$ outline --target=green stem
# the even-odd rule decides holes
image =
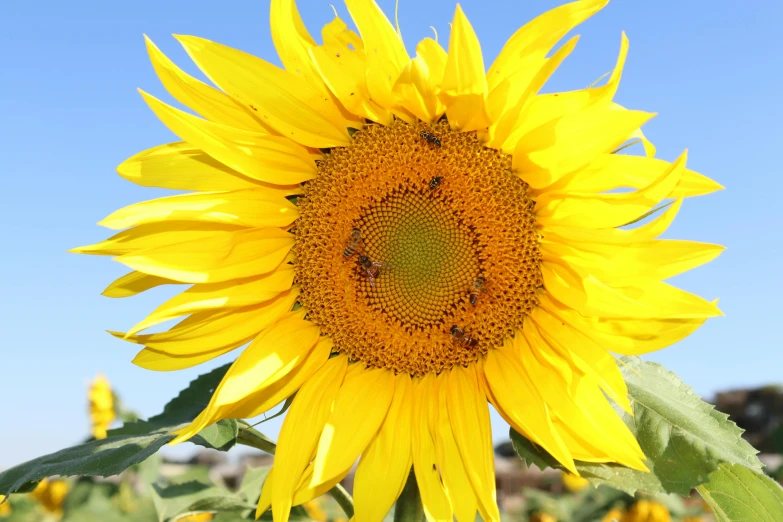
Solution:
[[[264,435],[248,425],[241,421],[240,424],[237,439],[237,443],[258,449],[270,454],[274,455],[276,450],[276,445]]]
[[[239,421],[239,430],[237,439],[237,443],[258,449],[270,454],[274,455],[276,450],[276,444],[261,433],[243,421]],[[354,511],[353,500],[346,490],[338,483],[328,492],[340,506],[349,519],[354,516]]]
[[[419,490],[413,469],[411,470],[403,490],[395,505],[394,522],[421,522],[425,519]]]
[[[346,516],[350,519],[354,516],[354,506],[353,501],[349,493],[338,482],[329,492],[330,496],[340,505]]]

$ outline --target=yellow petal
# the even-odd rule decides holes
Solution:
[[[155,287],[167,284],[182,284],[177,281],[150,275],[135,271],[133,271],[113,281],[103,292],[102,295],[113,298],[119,298],[133,296]]]
[[[535,18],[516,31],[503,47],[487,73],[487,80],[490,90],[494,89],[507,78],[511,76],[519,70],[529,67],[529,62],[543,58],[547,55],[553,46],[575,27],[594,14],[607,4],[609,0],[582,0],[559,6]]]
[[[644,225],[633,228],[622,228],[590,229],[577,226],[541,226],[541,232],[544,238],[551,237],[553,241],[559,241],[565,244],[580,243],[586,242],[609,245],[624,245],[651,241],[666,231],[673,221],[682,205],[682,199],[673,202],[670,206],[651,221]]]
[[[227,411],[246,400],[249,395],[274,383],[289,373],[306,358],[317,343],[321,328],[302,319],[304,314],[300,311],[291,312],[288,317],[278,322],[256,338],[242,353],[231,366],[213,394],[209,404],[189,426],[175,432],[178,437],[171,442],[176,444],[190,438],[204,428],[224,418]]]
[[[230,415],[235,418],[252,418],[267,412],[284,401],[295,393],[321,369],[327,361],[331,360],[330,355],[334,344],[328,337],[321,337],[313,350],[300,367],[294,369],[287,375],[268,387],[249,396],[247,401],[238,405],[230,411]]]
[[[263,131],[268,132],[268,128],[252,115],[252,111],[243,106],[226,94],[209,86],[187,74],[179,68],[145,35],[145,40],[148,53],[156,73],[168,92],[177,100],[210,121],[237,128],[256,132]]]
[[[537,390],[537,376],[528,375],[523,367],[501,350],[489,350],[483,368],[488,388],[491,392],[490,399],[500,415],[517,431],[536,444],[542,447],[572,473],[576,471],[573,459],[564,442],[555,428],[545,403]]]
[[[378,431],[387,413],[394,394],[394,374],[386,369],[361,369],[349,372],[335,402],[334,408],[321,435],[315,459],[314,475],[310,485],[314,486],[334,478],[350,468]]]
[[[578,371],[574,371],[569,382],[563,379],[561,373],[547,364],[541,356],[553,349],[540,335],[530,336],[530,330],[523,328],[522,335],[517,335],[512,343],[513,351],[508,353],[507,362],[522,366],[528,374],[536,376],[539,396],[545,401],[550,412],[570,428],[564,431],[561,424],[557,424],[558,432],[569,442],[568,434],[575,435],[580,442],[577,446],[568,445],[571,453],[576,459],[598,462],[614,461],[633,468],[647,470],[642,461],[645,457],[632,434],[611,406],[596,382]],[[586,454],[578,452],[583,448],[591,448]]]
[[[528,183],[535,189],[543,189],[569,173],[574,172],[586,166],[598,156],[609,152],[628,138],[629,134],[650,119],[654,114],[637,111],[626,111],[622,112],[597,108],[591,110],[581,111],[551,122],[521,137],[513,153],[513,169]]]
[[[553,93],[534,96],[525,105],[520,117],[514,119],[515,123],[513,128],[509,131],[505,142],[495,145],[510,153],[529,134],[546,125],[550,127],[557,125],[557,121],[565,117],[577,115],[585,111],[616,110],[612,99],[618,88],[628,50],[628,40],[623,33],[617,62],[608,81],[605,85],[576,91]],[[502,92],[508,89],[510,101],[514,100],[518,87],[501,85],[497,88]],[[546,74],[550,65],[545,65],[538,68],[531,68],[531,74]],[[629,137],[637,135],[640,131],[632,129],[629,133]],[[532,80],[529,84],[519,81],[520,85],[526,85],[530,88],[535,85]],[[557,52],[565,52],[566,45]],[[525,74],[521,72],[516,74]]]
[[[330,26],[329,34],[334,34],[333,41],[327,39],[327,33],[324,37],[325,42],[323,46],[313,47],[310,51],[310,55],[321,77],[335,97],[350,111],[365,118],[387,125],[391,124],[393,117],[391,113],[372,100],[367,87],[365,55],[359,36],[347,29],[342,19],[336,18],[324,28],[325,34]]]
[[[626,355],[638,355],[651,352],[668,346],[688,336],[705,322],[706,318],[692,319],[633,319],[619,318],[611,319],[588,317],[552,299],[545,294],[541,294],[540,306],[564,322],[609,351]]]
[[[410,376],[406,374],[400,374],[394,377],[394,396],[385,420],[377,435],[363,453],[355,474],[353,496],[354,494],[355,519],[370,522],[382,522],[389,510],[401,493],[406,482],[411,466],[411,431],[412,415],[411,408],[413,388]]]
[[[297,207],[275,192],[260,188],[227,192],[199,193],[172,196],[134,204],[116,211],[98,223],[105,227],[117,230],[148,223],[163,221],[198,221],[224,223],[234,225],[260,228],[267,227],[284,227],[290,225],[298,216]]]
[[[394,84],[409,59],[402,41],[387,18],[374,0],[346,0],[346,5],[363,41],[366,60],[366,76],[367,88],[371,99],[387,110],[393,109],[397,104],[393,91]]]
[[[626,411],[631,411],[627,388],[621,373],[612,356],[607,352],[605,348],[547,311],[538,306],[524,323],[532,323],[529,328],[536,329],[554,353],[564,360],[568,361],[572,367],[587,375],[591,376],[611,399]]]
[[[481,389],[474,368],[467,369],[457,366],[451,370],[448,380],[448,411],[453,433],[469,478],[477,497],[479,510],[485,521],[499,521],[500,517],[496,501],[494,459],[489,412],[486,398]]]
[[[459,4],[457,4],[452,24],[447,61],[445,67],[441,88],[440,98],[446,107],[446,112],[451,128],[466,132],[486,128],[491,123],[486,112],[487,83],[479,40]]]
[[[133,335],[138,332],[177,317],[209,310],[220,309],[230,309],[256,305],[276,307],[275,298],[291,288],[295,273],[292,265],[281,265],[278,269],[263,276],[255,278],[208,284],[197,284],[167,301],[154,310],[147,318],[128,331],[127,335]]]
[[[239,227],[229,225],[210,223],[185,223],[174,222],[170,223],[155,223],[136,227],[120,232],[101,242],[69,250],[68,252],[95,255],[122,255],[171,244],[175,236],[178,241],[200,240],[211,241],[228,234],[244,230]]]
[[[317,173],[317,169],[307,150],[287,138],[237,129],[204,120],[174,108],[140,90],[146,102],[166,126],[182,139],[198,147],[217,160],[248,177],[265,182],[283,185],[290,185],[314,178]]]
[[[559,192],[549,192],[537,199],[536,218],[542,223],[557,225],[577,226],[587,228],[606,228],[622,226],[641,216],[670,195],[682,177],[687,157],[687,150],[665,171],[647,186],[634,192],[605,194]]]
[[[117,171],[124,178],[141,186],[165,188],[177,190],[204,191],[236,190],[264,186],[261,182],[248,178],[233,170],[206,154],[200,149],[184,142],[176,142],[155,147],[141,152],[128,159],[118,166]],[[289,188],[294,192],[287,191],[283,195],[298,193],[302,188],[298,185]]]
[[[134,358],[133,363],[143,368],[158,371],[170,371],[191,367],[224,354],[246,343],[290,311],[300,292],[295,288],[274,299],[261,305],[245,308],[202,312],[190,316],[166,332],[128,336],[112,332],[116,336],[147,347]]]
[[[414,470],[421,497],[425,516],[429,522],[452,521],[452,509],[440,478],[437,465],[438,461],[434,439],[437,420],[431,415],[434,411],[429,401],[434,401],[439,395],[438,387],[433,374],[428,374],[414,383],[412,441],[412,453]]]
[[[189,36],[175,36],[193,60],[212,82],[256,112],[257,116],[283,136],[310,147],[323,148],[349,145],[350,139],[347,130],[350,122],[345,119],[332,99],[295,74],[278,68],[259,58],[205,39]]]
[[[447,60],[447,54],[437,42],[429,38],[425,38],[417,44],[417,55],[404,67],[395,83],[393,90],[401,106],[423,121],[433,123],[440,119],[446,109],[437,95],[444,72]]]
[[[670,163],[663,160],[644,156],[637,156],[621,154],[605,154],[595,159],[592,164],[570,176],[566,177],[549,190],[556,190],[563,186],[574,192],[603,192],[621,188],[643,188],[658,177],[670,167]],[[722,186],[709,178],[689,169],[685,169],[679,182],[669,196],[674,198],[689,197],[704,195],[723,189]]]
[[[719,245],[689,241],[673,240],[657,240],[640,243],[630,243],[622,245],[608,245],[597,243],[567,243],[544,241],[540,243],[543,259],[551,261],[557,259],[580,267],[603,281],[610,281],[614,284],[631,283],[641,278],[645,279],[664,280],[702,265],[716,258],[725,248]]]
[[[492,116],[493,123],[490,127],[491,138],[486,145],[509,152],[513,152],[518,139],[511,138],[519,133],[518,128],[525,121],[526,109],[534,95],[538,92],[563,61],[568,57],[575,47],[579,36],[575,36],[555,52],[551,58],[541,61],[541,66],[532,71],[526,68],[519,71],[506,80],[493,91],[492,96],[487,99],[488,110]],[[530,78],[524,82],[518,81],[516,77],[523,75]]]
[[[324,45],[329,46],[335,46],[341,48],[364,51],[364,45],[362,40],[357,33],[347,27],[344,21],[335,13],[335,18],[330,22],[326,24],[322,27],[322,36]]]
[[[634,140],[638,140],[642,143],[645,154],[648,157],[654,157],[656,153],[656,147],[649,141],[641,130],[642,129],[637,129],[636,131],[632,132],[629,138]],[[615,110],[628,110],[615,102],[611,102],[609,105],[609,108]]]
[[[435,408],[434,415],[437,419],[437,425],[434,438],[438,453],[438,466],[447,495],[451,503],[457,522],[474,522],[476,518],[477,500],[456,441],[454,437],[452,422],[448,410],[448,395],[450,391],[448,384],[448,372],[443,372],[438,377],[439,398],[428,401],[431,408]]]
[[[273,42],[282,63],[286,70],[304,79],[311,85],[325,92],[320,76],[310,58],[309,50],[316,45],[306,28],[294,0],[272,0],[270,14],[270,25]]]
[[[541,266],[545,288],[555,299],[585,315],[609,318],[639,318],[698,319],[723,315],[715,305],[697,296],[662,282],[654,281],[640,281],[638,285],[610,286],[575,267],[553,262],[543,262]]]
[[[279,266],[288,253],[294,242],[293,236],[287,232],[274,228],[249,229],[226,233],[201,241],[178,241],[179,237],[173,233],[170,237],[172,243],[120,256],[117,260],[129,267],[146,273],[185,282],[196,283],[219,282],[259,275],[270,272]]]
[[[287,413],[281,430],[274,463],[275,477],[271,492],[274,501],[272,505],[274,520],[281,522],[287,522],[296,488],[303,473],[310,461],[317,442],[330,414],[347,369],[348,357],[335,357],[327,362],[313,377],[304,384],[297,394]]]

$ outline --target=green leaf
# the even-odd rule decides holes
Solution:
[[[182,516],[187,513],[208,511],[254,513],[263,482],[269,472],[269,468],[248,468],[238,491],[234,492],[204,481],[190,481],[166,485],[154,484],[153,500],[158,511],[158,522],[165,522]]]
[[[192,506],[206,499],[213,499],[232,496],[230,492],[209,483],[197,481],[190,481],[166,486],[158,484],[152,486],[153,491],[152,498],[158,514],[158,522],[165,522],[187,512],[196,511]]]
[[[62,522],[119,522],[148,521],[154,518],[154,511],[150,501],[136,497],[128,499],[123,503],[118,495],[119,489],[117,485],[109,483],[98,483],[88,478],[79,480],[66,498],[63,508],[63,515]]]
[[[106,477],[117,474],[131,466],[145,460],[174,438],[170,433],[177,428],[193,420],[207,405],[214,390],[231,364],[223,366],[197,378],[173,400],[166,405],[162,413],[147,420],[130,423],[120,428],[108,431],[108,437],[101,440],[93,440],[26,462],[0,473],[0,495],[30,490],[33,485],[46,477],[60,475],[102,476]],[[208,428],[192,439],[193,443],[212,448],[226,450],[235,444],[238,427],[235,420],[226,420]]]
[[[216,449],[220,451],[228,451],[236,444],[239,428],[237,420],[233,419],[224,419],[200,431],[197,436],[190,440],[192,443],[203,446],[207,448]]]
[[[243,477],[241,484],[237,493],[242,498],[247,502],[255,506],[259,498],[263,484],[270,470],[270,467],[263,467],[255,468],[248,466]]]
[[[736,464],[721,464],[718,470],[709,475],[709,481],[696,489],[712,509],[717,522],[780,522],[783,518],[783,488],[776,482],[764,475]]]
[[[705,482],[711,472],[715,471],[720,463],[732,463],[760,470],[761,465],[752,446],[741,437],[742,431],[724,415],[702,400],[674,374],[656,363],[642,361],[639,357],[622,358],[622,369],[628,388],[634,416],[622,413],[623,419],[637,439],[646,456],[650,473],[632,470],[619,465],[576,462],[577,470],[596,484],[605,484],[630,494],[640,491],[648,494],[675,493],[687,496],[693,488]],[[549,467],[563,468],[546,452],[512,430],[511,437],[515,450],[526,461],[542,469]]]

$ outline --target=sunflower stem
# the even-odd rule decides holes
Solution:
[[[331,489],[329,491],[330,496],[340,505],[346,516],[350,519],[354,516],[354,506],[353,501],[350,495],[339,482]]]
[[[422,522],[424,519],[423,507],[418,486],[413,469],[411,470],[403,490],[395,505],[394,522]]]
[[[270,454],[274,455],[276,450],[276,444],[270,440],[264,435],[248,425],[244,421],[240,421],[240,424],[237,439],[237,443],[258,449]]]

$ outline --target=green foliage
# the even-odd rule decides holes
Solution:
[[[174,438],[171,432],[194,419],[208,403],[214,390],[230,365],[224,365],[196,379],[174,399],[165,406],[163,412],[145,421],[132,422],[109,432],[107,438],[100,440],[92,440],[24,463],[0,473],[0,495],[7,495],[14,492],[29,491],[34,484],[49,476],[107,476],[115,475],[132,466],[145,460]],[[235,445],[239,426],[235,420],[226,420],[206,429],[193,438],[191,442],[210,448],[226,451]]]
[[[765,475],[736,464],[721,464],[718,469],[709,476],[709,480],[696,489],[712,509],[718,522],[779,522],[783,520],[783,488],[777,483]]]
[[[63,506],[63,517],[61,522],[145,522],[154,519],[154,507],[150,501],[139,497],[129,491],[129,485],[125,483],[119,485],[111,483],[98,483],[90,478],[83,478],[77,482],[68,496]]]
[[[742,431],[724,415],[702,400],[674,374],[660,365],[635,358],[623,358],[622,369],[627,383],[634,415],[623,414],[623,419],[635,436],[648,459],[646,463],[651,473],[632,470],[617,465],[576,462],[579,472],[596,484],[605,484],[630,494],[638,491],[650,494],[664,493],[676,493],[687,496],[693,488],[707,481],[709,474],[717,469],[720,463],[733,463],[755,470],[762,468],[755,451],[741,436]],[[562,468],[549,454],[512,430],[511,437],[515,450],[526,461],[543,469],[549,467]]]
[[[157,510],[159,522],[166,522],[187,513],[208,511],[231,512],[238,512],[243,516],[247,516],[250,512],[254,512],[262,485],[268,473],[268,468],[247,468],[242,483],[237,492],[233,492],[222,486],[216,485],[208,481],[196,480],[173,483],[167,485],[153,484],[153,501]]]

